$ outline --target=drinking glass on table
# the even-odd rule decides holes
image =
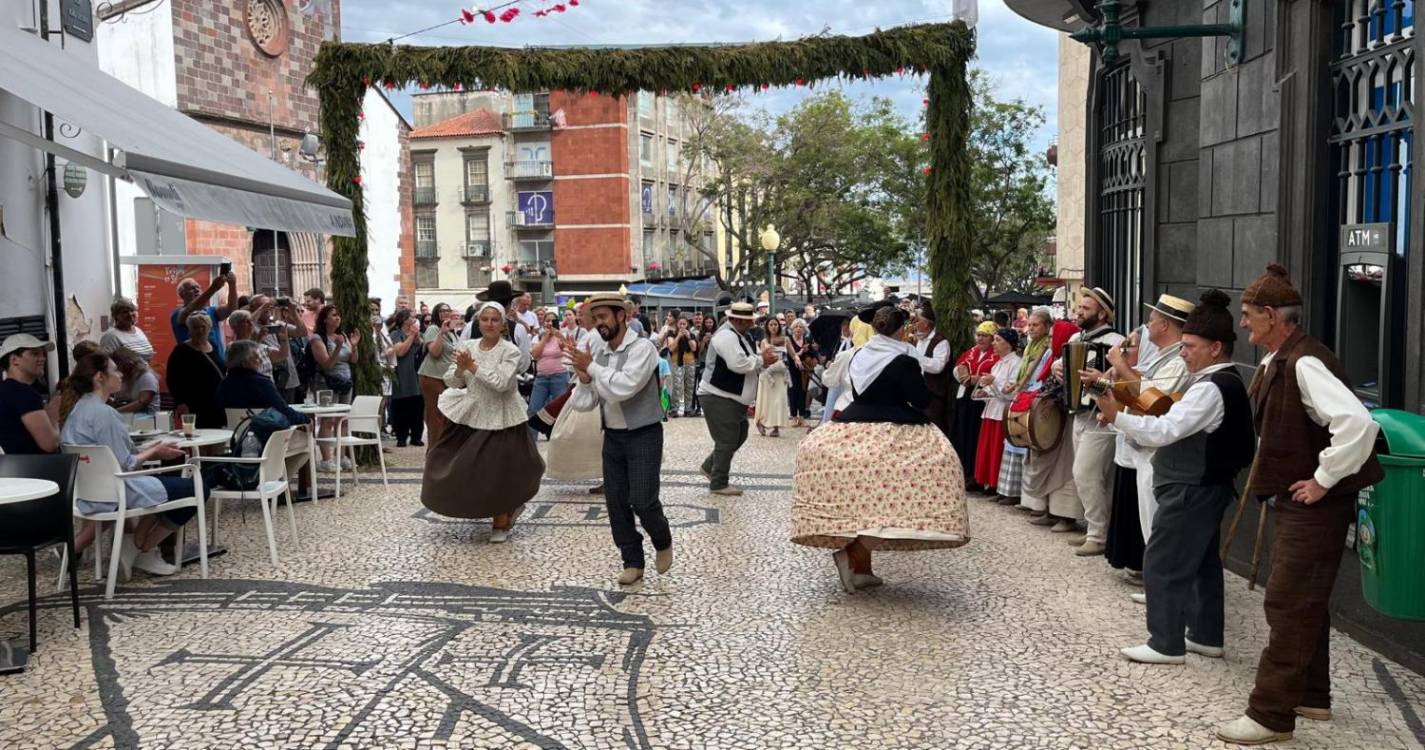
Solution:
[[[333,403],[334,392],[331,390],[320,390],[318,393],[318,405],[322,407],[330,407]]]
[[[196,426],[196,414],[184,414],[181,418],[181,426],[183,437],[193,437]]]

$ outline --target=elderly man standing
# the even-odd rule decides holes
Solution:
[[[1074,540],[1077,556],[1094,556],[1104,554],[1113,493],[1114,461],[1116,435],[1110,428],[1099,424],[1097,405],[1074,416],[1073,434],[1073,479],[1083,507],[1088,530],[1081,544]],[[1114,299],[1100,287],[1086,288],[1081,293],[1076,315],[1080,332],[1069,340],[1116,348],[1125,337],[1113,329],[1115,314]],[[1107,369],[1108,362],[1090,353],[1088,368]],[[1064,376],[1061,360],[1055,363],[1054,372],[1060,379]]]
[[[1259,443],[1258,459],[1248,479],[1247,494],[1266,500],[1276,514],[1263,610],[1270,630],[1245,716],[1218,728],[1217,737],[1233,744],[1260,744],[1291,739],[1297,717],[1328,721],[1331,716],[1329,665],[1329,603],[1359,491],[1380,481],[1384,475],[1373,450],[1378,427],[1349,386],[1343,368],[1331,350],[1301,329],[1302,299],[1282,266],[1274,264],[1242,293],[1240,326],[1248,330],[1250,342],[1267,350],[1249,389]]]
[[[729,496],[740,496],[743,490],[728,483],[732,458],[748,437],[747,407],[756,401],[759,374],[761,370],[777,362],[780,354],[768,345],[759,353],[747,334],[755,322],[755,308],[749,303],[741,302],[732,304],[726,314],[726,321],[712,337],[703,379],[698,388],[698,394],[714,447],[702,464],[701,471],[710,481],[709,491],[715,494]]]
[[[205,291],[195,279],[186,278],[179,282],[177,292],[182,304],[175,308],[170,317],[170,325],[177,344],[186,343],[190,337],[187,322],[192,314],[201,312],[206,313],[213,324],[208,336],[220,364],[224,357],[224,343],[220,323],[239,307],[235,275],[230,271],[223,275],[216,275]],[[221,306],[210,305],[209,301],[225,284],[228,289],[225,304]]]

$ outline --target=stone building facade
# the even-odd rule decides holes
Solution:
[[[1425,406],[1425,374],[1419,342],[1425,339],[1425,206],[1412,182],[1425,147],[1416,130],[1420,59],[1425,42],[1416,32],[1416,3],[1390,0],[1255,0],[1247,3],[1241,58],[1229,65],[1226,38],[1184,38],[1121,42],[1119,60],[1109,63],[1093,48],[1084,119],[1083,180],[1075,186],[1060,173],[1060,194],[1078,192],[1083,197],[1086,283],[1105,286],[1119,299],[1129,325],[1143,321],[1142,303],[1165,291],[1194,300],[1205,287],[1223,288],[1235,299],[1270,261],[1285,264],[1304,295],[1308,331],[1337,350],[1363,403],[1420,412]],[[1356,555],[1348,551],[1337,587],[1336,624],[1416,669],[1425,671],[1425,639],[1401,623],[1378,614],[1362,601]],[[1142,0],[1122,5],[1125,25],[1148,27],[1228,22],[1230,0]],[[1097,21],[1095,3],[1082,0],[1008,0],[1009,7],[1032,21],[1067,32]],[[1243,572],[1252,547],[1251,524],[1244,524],[1229,564]],[[1235,353],[1246,378],[1263,354],[1243,340]]]

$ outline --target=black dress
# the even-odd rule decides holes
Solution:
[[[185,343],[176,346],[168,358],[165,374],[166,383],[175,405],[184,405],[188,412],[197,415],[196,427],[222,429],[226,424],[225,411],[219,406],[218,389],[224,378],[224,369],[220,363],[215,351],[204,353]]]
[[[1142,570],[1145,546],[1139,512],[1135,469],[1128,469],[1115,465],[1116,472],[1110,519],[1105,545],[1105,556],[1109,564],[1116,569]]]

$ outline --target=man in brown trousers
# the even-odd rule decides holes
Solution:
[[[1271,263],[1264,274],[1243,292],[1241,327],[1249,331],[1249,341],[1268,350],[1249,388],[1259,445],[1256,464],[1247,483],[1250,496],[1265,498],[1276,514],[1264,608],[1270,631],[1245,716],[1218,728],[1218,738],[1231,743],[1254,745],[1291,739],[1297,717],[1330,720],[1329,641],[1329,603],[1359,491],[1381,480],[1383,473],[1373,451],[1378,427],[1350,388],[1336,355],[1300,328],[1302,300],[1283,267]]]

